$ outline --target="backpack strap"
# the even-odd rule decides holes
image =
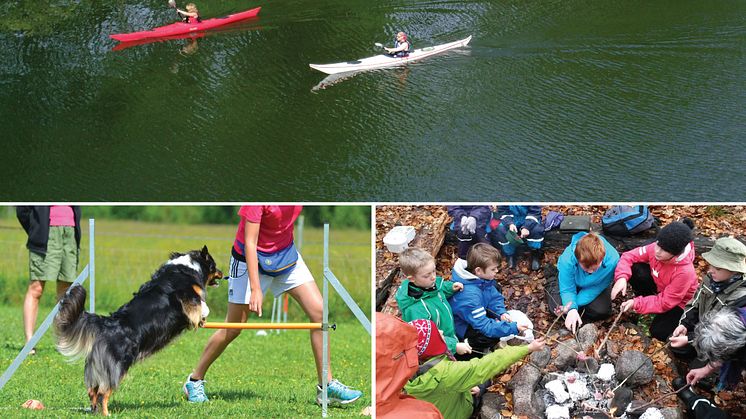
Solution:
[[[419,366],[417,372],[411,377],[409,381],[412,381],[418,377],[426,373],[444,359],[443,355],[438,357],[432,358],[426,362]]]

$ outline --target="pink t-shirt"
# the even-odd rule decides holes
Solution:
[[[293,240],[293,232],[294,222],[302,210],[302,206],[288,206],[267,205],[263,206],[242,206],[237,213],[242,217],[239,223],[235,241],[234,248],[239,254],[244,255],[243,251],[245,236],[245,221],[260,224],[257,247],[259,251],[266,252],[274,252],[285,248],[291,244]]]
[[[73,210],[71,206],[50,206],[50,226],[75,226],[75,219]]]

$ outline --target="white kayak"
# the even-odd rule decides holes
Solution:
[[[331,64],[309,64],[310,67],[327,74],[335,74],[339,73],[383,68],[400,65],[408,62],[417,60],[449,50],[467,45],[471,41],[472,35],[467,38],[457,41],[440,45],[416,49],[405,57],[394,57],[383,54],[354,61],[350,61]]]

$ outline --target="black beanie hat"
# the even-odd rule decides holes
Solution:
[[[658,245],[660,248],[673,255],[680,255],[688,244],[693,240],[693,233],[694,223],[688,218],[686,218],[681,221],[673,222],[662,228],[659,233],[657,239]]]

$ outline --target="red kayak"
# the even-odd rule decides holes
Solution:
[[[128,42],[151,38],[156,38],[167,37],[209,30],[229,24],[257,16],[261,8],[260,7],[218,18],[213,18],[204,20],[198,23],[187,23],[179,22],[145,31],[136,32],[124,34],[113,34],[109,37],[122,42]]]

